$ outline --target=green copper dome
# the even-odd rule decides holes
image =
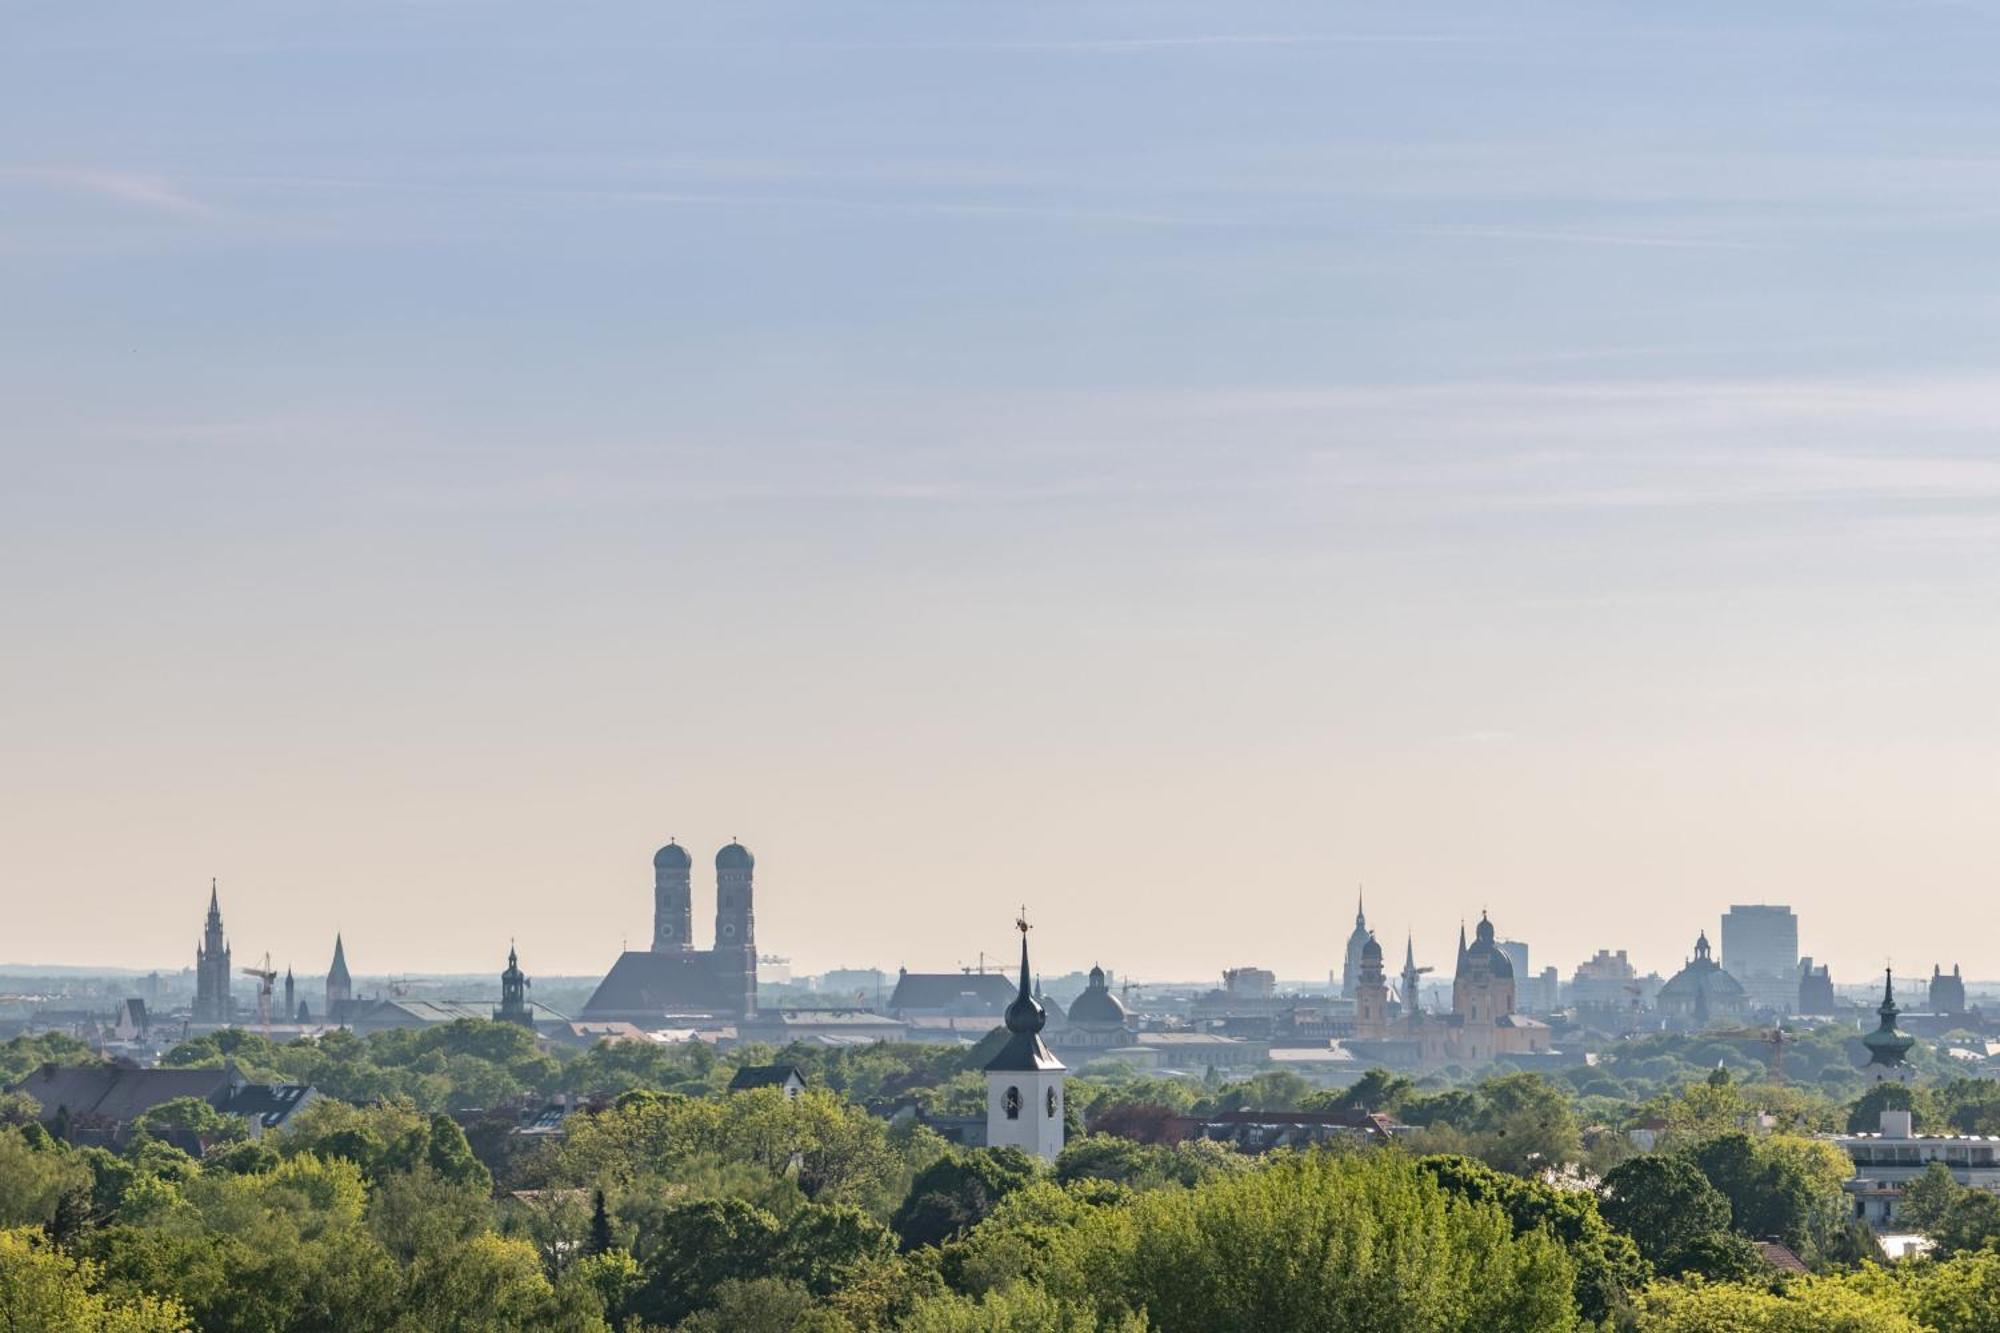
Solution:
[[[1907,1054],[1916,1042],[1913,1037],[1896,1029],[1895,1023],[1900,1011],[1894,999],[1892,973],[1885,969],[1885,989],[1882,1003],[1878,1009],[1880,1026],[1863,1037],[1863,1042],[1870,1053],[1869,1065],[1893,1067],[1907,1064]]]

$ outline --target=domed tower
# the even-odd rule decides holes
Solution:
[[[1453,990],[1453,1011],[1467,1023],[1490,1024],[1515,1011],[1515,980],[1511,963],[1497,947],[1494,928],[1483,912],[1471,946],[1462,944]]]
[[[1341,995],[1345,998],[1352,999],[1356,997],[1359,982],[1362,950],[1372,935],[1366,924],[1361,895],[1358,890],[1355,926],[1346,943],[1343,964]]]
[[[1364,944],[1361,953],[1358,979],[1355,991],[1355,1031],[1357,1036],[1365,1038],[1379,1038],[1386,1035],[1388,1027],[1388,991],[1381,945],[1371,934]]]
[[[658,850],[653,861],[655,876],[655,927],[652,948],[653,953],[684,953],[692,950],[691,856],[675,842],[671,841]]]
[[[717,880],[717,904],[714,952],[717,974],[730,994],[740,997],[740,1012],[745,1018],[756,1013],[756,960],[753,896],[754,858],[748,849],[733,841],[718,852],[715,861]]]
[[[1027,942],[1028,924],[1024,915],[1015,923],[1023,935],[1018,995],[1005,1011],[1004,1024],[1009,1035],[1006,1043],[985,1067],[988,1086],[987,1147],[1013,1147],[1052,1162],[1064,1147],[1063,1103],[1066,1070],[1039,1036],[1046,1023],[1046,1012],[1031,994]]]
[[[1894,997],[1892,972],[1885,968],[1885,987],[1883,1000],[1878,1009],[1879,1027],[1863,1037],[1863,1043],[1869,1053],[1869,1061],[1863,1073],[1877,1082],[1909,1083],[1915,1072],[1907,1059],[1915,1039],[1895,1027],[1900,1011]]]
[[[1070,1042],[1075,1045],[1101,1047],[1124,1045],[1130,1038],[1130,1021],[1125,1006],[1110,989],[1109,979],[1100,965],[1090,970],[1088,986],[1071,1004],[1067,1011]]]

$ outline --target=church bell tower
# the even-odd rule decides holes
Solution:
[[[753,890],[754,858],[748,849],[734,841],[720,850],[715,859],[717,878],[717,904],[714,952],[717,975],[731,994],[740,997],[740,1014],[748,1018],[756,1013],[756,963]]]
[[[1004,1014],[1009,1038],[998,1054],[984,1067],[988,1086],[987,1147],[1013,1147],[1052,1162],[1064,1146],[1064,1085],[1066,1070],[1040,1038],[1047,1014],[1031,993],[1027,940],[1028,923],[1024,911],[1016,924],[1023,937],[1018,994]]]
[[[671,841],[654,856],[655,882],[655,927],[652,949],[653,953],[683,953],[692,951],[691,857],[677,842]]]

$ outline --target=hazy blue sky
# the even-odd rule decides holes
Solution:
[[[0,959],[174,965],[190,953],[213,874],[239,951],[320,969],[337,926],[359,971],[497,968],[513,935],[531,972],[589,971],[650,933],[650,851],[671,834],[705,854],[736,834],[760,855],[759,939],[801,965],[947,966],[1006,946],[1013,906],[1028,900],[1045,964],[1194,977],[1246,962],[1311,976],[1336,963],[1361,881],[1385,935],[1446,966],[1458,920],[1482,909],[1564,971],[1601,945],[1670,971],[1730,901],[1788,900],[1842,982],[1883,964],[2000,974],[1990,923],[2000,845],[2000,263],[2000,15],[1984,4],[681,3],[76,5],[13,3],[0,36],[0,861],[7,897]]]

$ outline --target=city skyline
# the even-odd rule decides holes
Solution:
[[[1597,946],[1629,956],[1639,975],[1668,976],[1695,954],[1694,939],[1713,935],[1718,941],[1729,927],[1729,912],[1743,909],[1792,911],[1788,903],[1731,903],[1716,916],[1717,930],[1701,925],[1678,956],[1653,958],[1646,949],[1619,944]],[[832,961],[783,950],[768,941],[757,946],[758,956],[784,960],[796,975],[815,975],[822,972],[872,967],[893,978],[899,966],[915,970],[944,966],[937,960],[848,958]],[[117,972],[199,975],[199,964],[104,963],[100,960],[37,960],[0,958],[0,967],[46,969],[56,964],[86,975],[94,966]],[[1358,918],[1355,931],[1343,940],[1324,968],[1273,969],[1282,980],[1329,987],[1333,994],[1343,993],[1343,956],[1360,935]],[[1230,965],[1260,964],[1256,959],[1237,958],[1229,963],[1220,963],[1207,974],[1155,971],[1127,960],[1113,968],[1124,982],[1174,985],[1212,980]],[[462,970],[441,966],[390,966],[356,969],[363,977],[415,980],[483,975],[492,969],[475,965]],[[1522,931],[1508,931],[1502,941],[1504,946],[1523,946],[1532,951],[1532,975],[1554,966],[1560,982],[1566,985],[1578,964],[1590,958],[1596,951],[1567,960],[1554,958]],[[1382,921],[1369,922],[1366,936],[1381,940],[1400,933],[1427,972],[1442,966],[1426,962],[1432,956],[1421,948],[1414,929],[1395,930]],[[968,959],[954,959],[945,970],[977,970],[1000,973],[1009,969],[1005,954],[981,950]],[[1928,964],[1905,963],[1902,978],[1920,986],[1928,975],[1924,967],[1954,969],[1964,966],[1958,956],[1933,958]],[[1051,975],[1080,976],[1105,962],[1105,953],[1091,952],[1088,962],[1070,964],[1063,956],[1048,970]],[[543,976],[589,977],[603,975],[602,965],[574,968],[536,967]],[[1875,969],[1862,969],[1858,983],[1837,971],[1832,982],[1840,990],[1871,988]],[[299,976],[311,979],[323,975],[309,959],[298,963],[272,949],[280,967],[302,967]],[[200,944],[212,944],[220,928],[214,916],[219,881],[211,879],[208,935]],[[1830,960],[1801,945],[1796,950],[1795,959],[1825,966]],[[703,920],[700,874],[694,874],[692,911]],[[1471,924],[1488,916],[1484,910],[1475,918],[1461,918],[1458,925],[1460,947]],[[1796,989],[1797,967],[1786,972],[1786,1004]],[[1429,983],[1438,987],[1448,986],[1449,969]],[[330,950],[337,951],[345,932],[337,929]],[[734,840],[718,849],[718,854],[727,853],[741,844]],[[664,947],[650,929],[651,948],[656,951]],[[1988,980],[1975,972],[1967,974],[1967,980],[1977,983]],[[620,940],[620,949],[631,949],[632,943],[629,937]],[[509,948],[521,937],[509,935]],[[1739,966],[1732,973],[1748,977]],[[713,879],[708,900],[714,902]],[[1451,952],[1446,948],[1437,955],[1442,958]],[[1893,970],[1894,960],[1884,960]],[[697,937],[708,927],[699,927]]]
[[[533,941],[536,970],[581,974],[649,934],[645,856],[670,834],[703,849],[739,836],[765,859],[765,948],[811,960],[939,967],[1005,948],[983,905],[1028,899],[1048,922],[1049,961],[1198,977],[1247,962],[1303,977],[1338,965],[1355,883],[1436,963],[1482,907],[1561,970],[1607,946],[1666,972],[1733,901],[1787,901],[1836,979],[1941,961],[2000,976],[2000,957],[1943,937],[1991,900],[2000,776],[2000,464],[1987,220],[2000,199],[1987,59],[2000,18],[1969,6],[1379,7],[1112,3],[1083,10],[805,3],[494,9],[225,3],[119,15],[38,4],[0,52],[0,269],[13,336],[0,363],[0,597],[10,631],[0,681],[8,956],[159,967],[186,953],[209,876],[220,877],[238,956],[320,950],[337,930],[383,971],[484,970],[507,935]]]

